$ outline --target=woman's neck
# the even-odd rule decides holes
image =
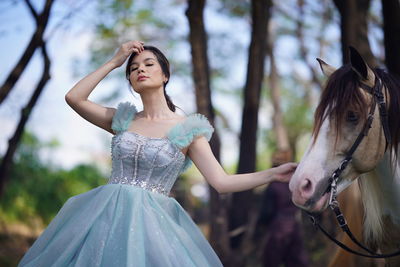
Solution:
[[[142,92],[140,95],[142,100],[143,106],[143,108],[142,117],[150,120],[165,119],[172,118],[170,117],[174,116],[174,112],[170,110],[166,101],[166,99],[164,95],[163,90],[156,90],[158,91],[154,91]]]

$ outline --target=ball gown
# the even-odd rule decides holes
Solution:
[[[170,129],[165,137],[159,138],[147,137],[128,130],[138,110],[131,102],[120,102],[112,121],[112,128],[115,133],[111,141],[111,150],[112,168],[108,183],[69,198],[50,223],[25,254],[19,263],[18,267],[27,266],[56,266],[141,267],[217,267],[222,265],[218,257],[198,227],[188,214],[174,198],[168,195],[177,177],[192,164],[190,158],[182,153],[183,148],[189,146],[195,137],[204,135],[209,141],[214,130],[205,116],[197,113],[191,114]]]

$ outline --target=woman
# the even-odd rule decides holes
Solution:
[[[193,161],[207,181],[220,193],[237,192],[275,181],[288,182],[296,166],[294,162],[259,172],[233,175],[227,175],[213,155],[208,142],[214,130],[206,118],[200,114],[185,116],[176,115],[174,106],[164,91],[170,77],[168,60],[156,47],[144,46],[143,42],[131,41],[122,45],[114,57],[94,72],[80,80],[66,95],[66,101],[77,113],[90,122],[113,134],[111,147],[112,159],[112,170],[108,184],[100,186],[89,191],[69,198],[49,225],[24,256],[18,266],[180,266],[189,267],[222,266],[221,262],[201,232],[181,206],[168,194],[178,175],[186,169]],[[138,113],[136,107],[128,102],[120,103],[117,109],[104,107],[88,100],[88,96],[100,81],[112,70],[121,66],[129,56],[126,71],[127,78],[135,91],[140,94],[144,109]]]

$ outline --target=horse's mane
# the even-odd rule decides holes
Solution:
[[[320,102],[316,110],[314,120],[315,120],[313,132],[314,142],[316,140],[321,127],[324,120],[328,117],[334,120],[335,129],[337,138],[340,134],[340,129],[349,109],[361,115],[361,119],[360,123],[364,123],[369,110],[369,106],[359,87],[360,83],[358,76],[352,69],[350,64],[346,64],[339,68],[330,76],[322,93]],[[388,147],[397,157],[398,146],[400,139],[400,121],[398,117],[400,113],[400,78],[397,76],[379,68],[372,69],[376,76],[380,78],[387,89],[390,99],[388,104],[388,115],[389,129],[392,138],[392,142]]]
[[[350,64],[347,64],[335,71],[329,78],[321,95],[321,100],[315,112],[315,120],[313,132],[314,142],[317,138],[319,132],[322,125],[323,121],[329,117],[334,122],[337,141],[342,124],[345,120],[349,109],[361,115],[361,119],[359,123],[364,123],[370,107],[367,103],[362,93],[359,89],[360,83],[358,76],[352,69]],[[382,238],[383,232],[382,214],[383,210],[383,197],[382,188],[377,184],[377,180],[368,175],[370,177],[362,177],[359,183],[365,211],[365,220],[364,224],[365,228],[364,234],[366,239],[372,241],[377,241]],[[375,68],[373,71],[377,77],[381,79],[389,94],[388,115],[389,130],[392,138],[392,142],[388,148],[394,158],[389,159],[397,161],[398,156],[398,147],[400,139],[400,120],[398,117],[400,113],[400,78],[397,76],[379,68]],[[378,114],[375,114],[375,119],[380,119]]]

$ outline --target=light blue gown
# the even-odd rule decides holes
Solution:
[[[184,121],[174,126],[164,138],[150,138],[128,131],[130,125],[137,111],[134,105],[128,102],[120,102],[113,118],[112,128],[116,134],[111,139],[112,170],[108,183],[81,194],[69,198],[52,221],[23,257],[18,266],[51,267],[49,266],[116,267],[192,267],[222,266],[218,257],[197,226],[176,200],[168,195],[177,177],[191,164],[191,160],[181,152],[181,149],[189,145],[196,136],[204,135],[209,141],[214,130],[205,117],[197,113],[187,116]]]

